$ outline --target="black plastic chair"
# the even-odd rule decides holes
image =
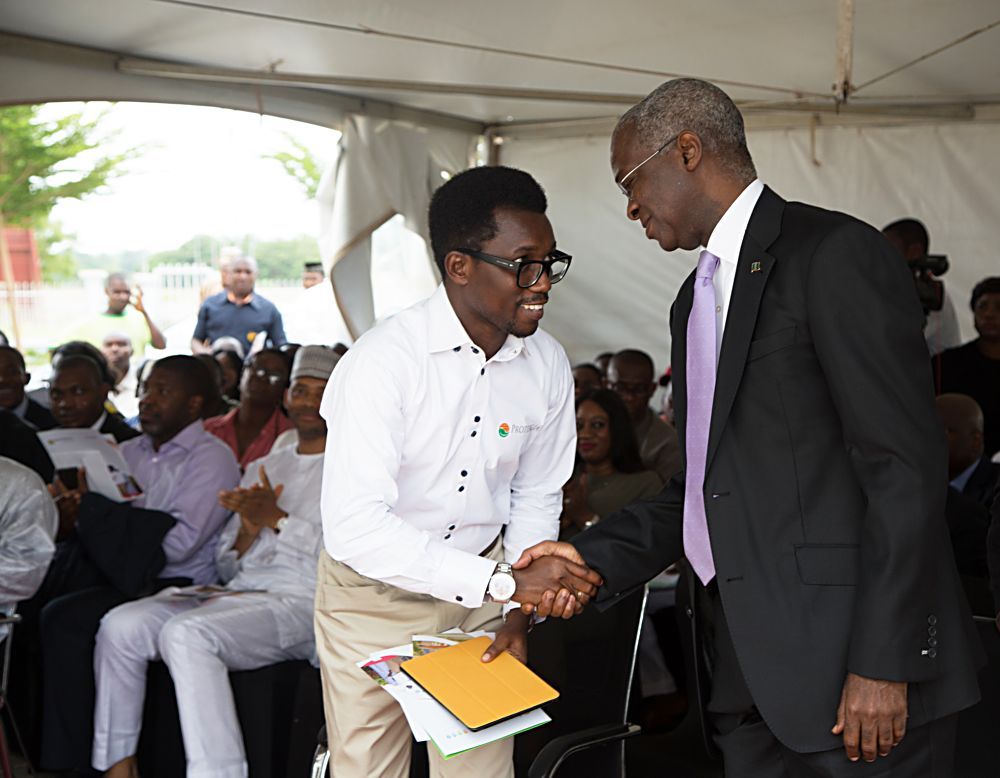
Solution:
[[[515,743],[515,764],[518,774],[534,778],[547,778],[556,774],[573,775],[625,776],[625,739],[641,734],[641,728],[627,720],[637,658],[640,630],[646,606],[647,590],[643,587],[602,613],[592,606],[571,620],[549,619],[536,627],[529,640],[529,665],[561,693],[559,699],[544,708],[553,720],[549,724],[518,736]]]

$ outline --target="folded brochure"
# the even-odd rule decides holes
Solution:
[[[437,635],[414,635],[409,644],[383,649],[356,663],[358,667],[377,683],[398,702],[416,740],[432,742],[446,760],[459,754],[506,738],[548,723],[551,719],[539,708],[473,732],[409,677],[401,667],[404,661],[478,637],[493,637],[488,633],[480,632],[468,634],[453,630]]]

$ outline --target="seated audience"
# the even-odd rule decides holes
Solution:
[[[990,277],[981,281],[974,287],[971,297],[971,305],[974,315],[974,323],[979,337],[959,347],[944,351],[935,358],[935,373],[938,393],[960,393],[972,397],[981,407],[984,417],[985,454],[992,458],[1000,449],[1000,277]]]
[[[30,469],[10,459],[0,456],[0,615],[10,615],[19,601],[32,597],[42,582],[55,550],[54,539],[57,522],[56,509],[43,481]],[[6,627],[0,627],[0,644],[6,633]]]
[[[561,523],[561,538],[567,538],[634,500],[655,495],[660,491],[662,483],[658,476],[643,466],[628,412],[620,398],[612,390],[598,389],[582,396],[576,403],[578,460],[583,465],[564,490],[564,508]]]
[[[990,583],[993,600],[993,610],[998,631],[1000,631],[1000,493],[998,493],[991,510],[991,521],[987,541],[987,553]]]
[[[106,406],[109,393],[113,387],[113,377],[105,365],[100,364],[90,357],[82,355],[61,356],[55,363],[49,383],[49,395],[52,413],[59,428],[70,429],[90,428],[113,436],[118,443],[140,436],[139,432],[127,424],[123,416],[116,411],[107,411]]]
[[[281,403],[288,380],[289,370],[285,355],[274,349],[265,349],[252,356],[242,376],[240,391],[241,400],[239,406],[223,416],[210,419],[204,424],[207,430],[221,439],[232,449],[242,468],[270,451],[277,437],[293,425],[282,411]]]
[[[47,430],[56,426],[56,422],[48,408],[26,395],[25,388],[30,380],[30,373],[27,372],[24,358],[18,350],[10,346],[0,345],[0,412],[7,412],[16,416],[29,427],[36,430]]]
[[[945,511],[953,553],[965,592],[973,612],[977,614],[992,614],[989,590],[987,559],[987,534],[990,522],[989,511],[996,488],[1000,465],[991,463],[983,454],[983,419],[981,409],[973,399],[965,395],[945,394],[936,399],[937,412],[947,435],[949,451],[948,466],[949,489],[947,493]]]
[[[110,332],[104,336],[101,345],[101,350],[115,379],[114,389],[115,395],[114,403],[118,411],[127,419],[132,419],[138,412],[137,374],[139,366],[132,363],[133,353],[132,341],[128,335],[122,332]]]
[[[78,489],[63,491],[64,501],[77,505],[76,528],[57,558],[48,578],[50,600],[41,614],[41,642],[43,657],[43,700],[42,765],[53,770],[87,769],[91,761],[93,696],[93,643],[101,618],[111,608],[171,585],[210,584],[216,579],[215,548],[228,511],[217,503],[217,493],[237,486],[240,472],[231,450],[204,429],[201,418],[206,400],[215,399],[216,389],[207,368],[191,356],[170,356],[156,362],[143,386],[139,415],[143,434],[119,447],[130,472],[144,492],[132,502],[115,502],[87,490],[86,475],[80,472]]]
[[[285,402],[299,438],[296,446],[276,450],[250,465],[239,489],[221,492],[220,503],[234,512],[221,537],[216,558],[220,575],[229,590],[264,590],[233,597],[221,597],[201,602],[172,596],[172,590],[117,607],[104,617],[97,638],[95,661],[97,689],[93,766],[114,778],[136,776],[136,753],[143,710],[147,662],[164,659],[174,680],[188,766],[188,775],[244,776],[248,773],[244,748],[226,671],[252,669],[290,659],[312,659],[314,652],[312,617],[318,555],[323,543],[319,505],[326,426],[318,411],[324,390],[338,356],[322,346],[306,346],[297,352]]]
[[[223,389],[224,373],[221,365],[211,354],[198,354],[194,356],[205,365],[211,374],[218,390],[218,399],[211,408],[206,408],[203,418],[209,418],[224,415],[238,406],[238,402],[228,399],[225,395]]]
[[[582,363],[573,367],[572,371],[574,382],[574,388],[575,400],[579,400],[582,395],[590,391],[603,387],[603,376],[601,370],[595,365],[591,363]]]
[[[613,356],[614,356],[614,352],[607,351],[599,354],[594,358],[593,362],[601,372],[602,382],[606,380],[608,367]]]
[[[655,471],[664,484],[681,469],[680,449],[676,431],[659,417],[648,405],[657,387],[652,359],[643,351],[628,349],[619,352],[612,357],[607,370],[607,386],[620,396],[628,410],[639,445],[641,459],[646,468]]]
[[[243,359],[236,351],[228,349],[215,349],[212,354],[224,374],[221,386],[222,394],[226,401],[232,403],[234,407],[240,402],[240,387],[244,365]]]
[[[634,501],[656,495],[663,487],[660,478],[642,465],[631,420],[625,404],[614,391],[599,389],[584,395],[577,402],[578,462],[582,463],[582,472],[576,472],[564,489],[560,539],[565,539]],[[644,620],[640,636],[640,689],[644,700],[640,713],[644,726],[660,732],[670,729],[680,720],[687,708],[686,697],[678,692],[673,676],[667,667],[662,650],[657,640],[651,608]]]

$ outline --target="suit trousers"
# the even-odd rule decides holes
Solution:
[[[697,586],[696,597],[702,624],[706,657],[711,668],[712,688],[706,709],[713,740],[722,753],[726,778],[892,778],[951,778],[954,770],[957,715],[948,716],[907,731],[901,743],[886,757],[878,757],[871,763],[850,761],[843,748],[811,753],[800,753],[788,748],[777,739],[758,712],[741,671],[715,581],[711,581],[707,587]],[[834,725],[836,710],[830,710],[830,727]]]
[[[172,597],[173,588],[155,596],[121,605],[104,616],[97,638],[94,666],[97,691],[94,718],[93,767],[102,771],[137,751],[143,711],[148,663],[163,658],[173,678],[187,761],[188,777],[245,778],[248,772],[243,739],[228,675],[229,670],[249,670],[288,660],[311,658],[314,649],[309,598],[262,593],[249,593],[204,601]],[[291,613],[302,617],[294,621],[288,618],[284,635],[279,629],[269,600],[278,596]]]
[[[474,610],[426,595],[417,594],[364,577],[333,559],[324,550],[320,557],[315,618],[317,652],[320,662],[330,758],[330,774],[339,778],[408,778],[412,735],[399,704],[355,665],[373,651],[408,642],[413,634],[437,633],[457,626],[465,631],[494,630],[500,626],[502,609],[499,604],[486,604]],[[513,739],[509,738],[445,760],[431,743],[428,747],[431,778],[513,778]],[[502,559],[502,544],[497,542],[485,556]]]

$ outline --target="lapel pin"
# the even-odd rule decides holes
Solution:
[[[761,272],[761,261],[754,261],[751,265],[751,273]]]

